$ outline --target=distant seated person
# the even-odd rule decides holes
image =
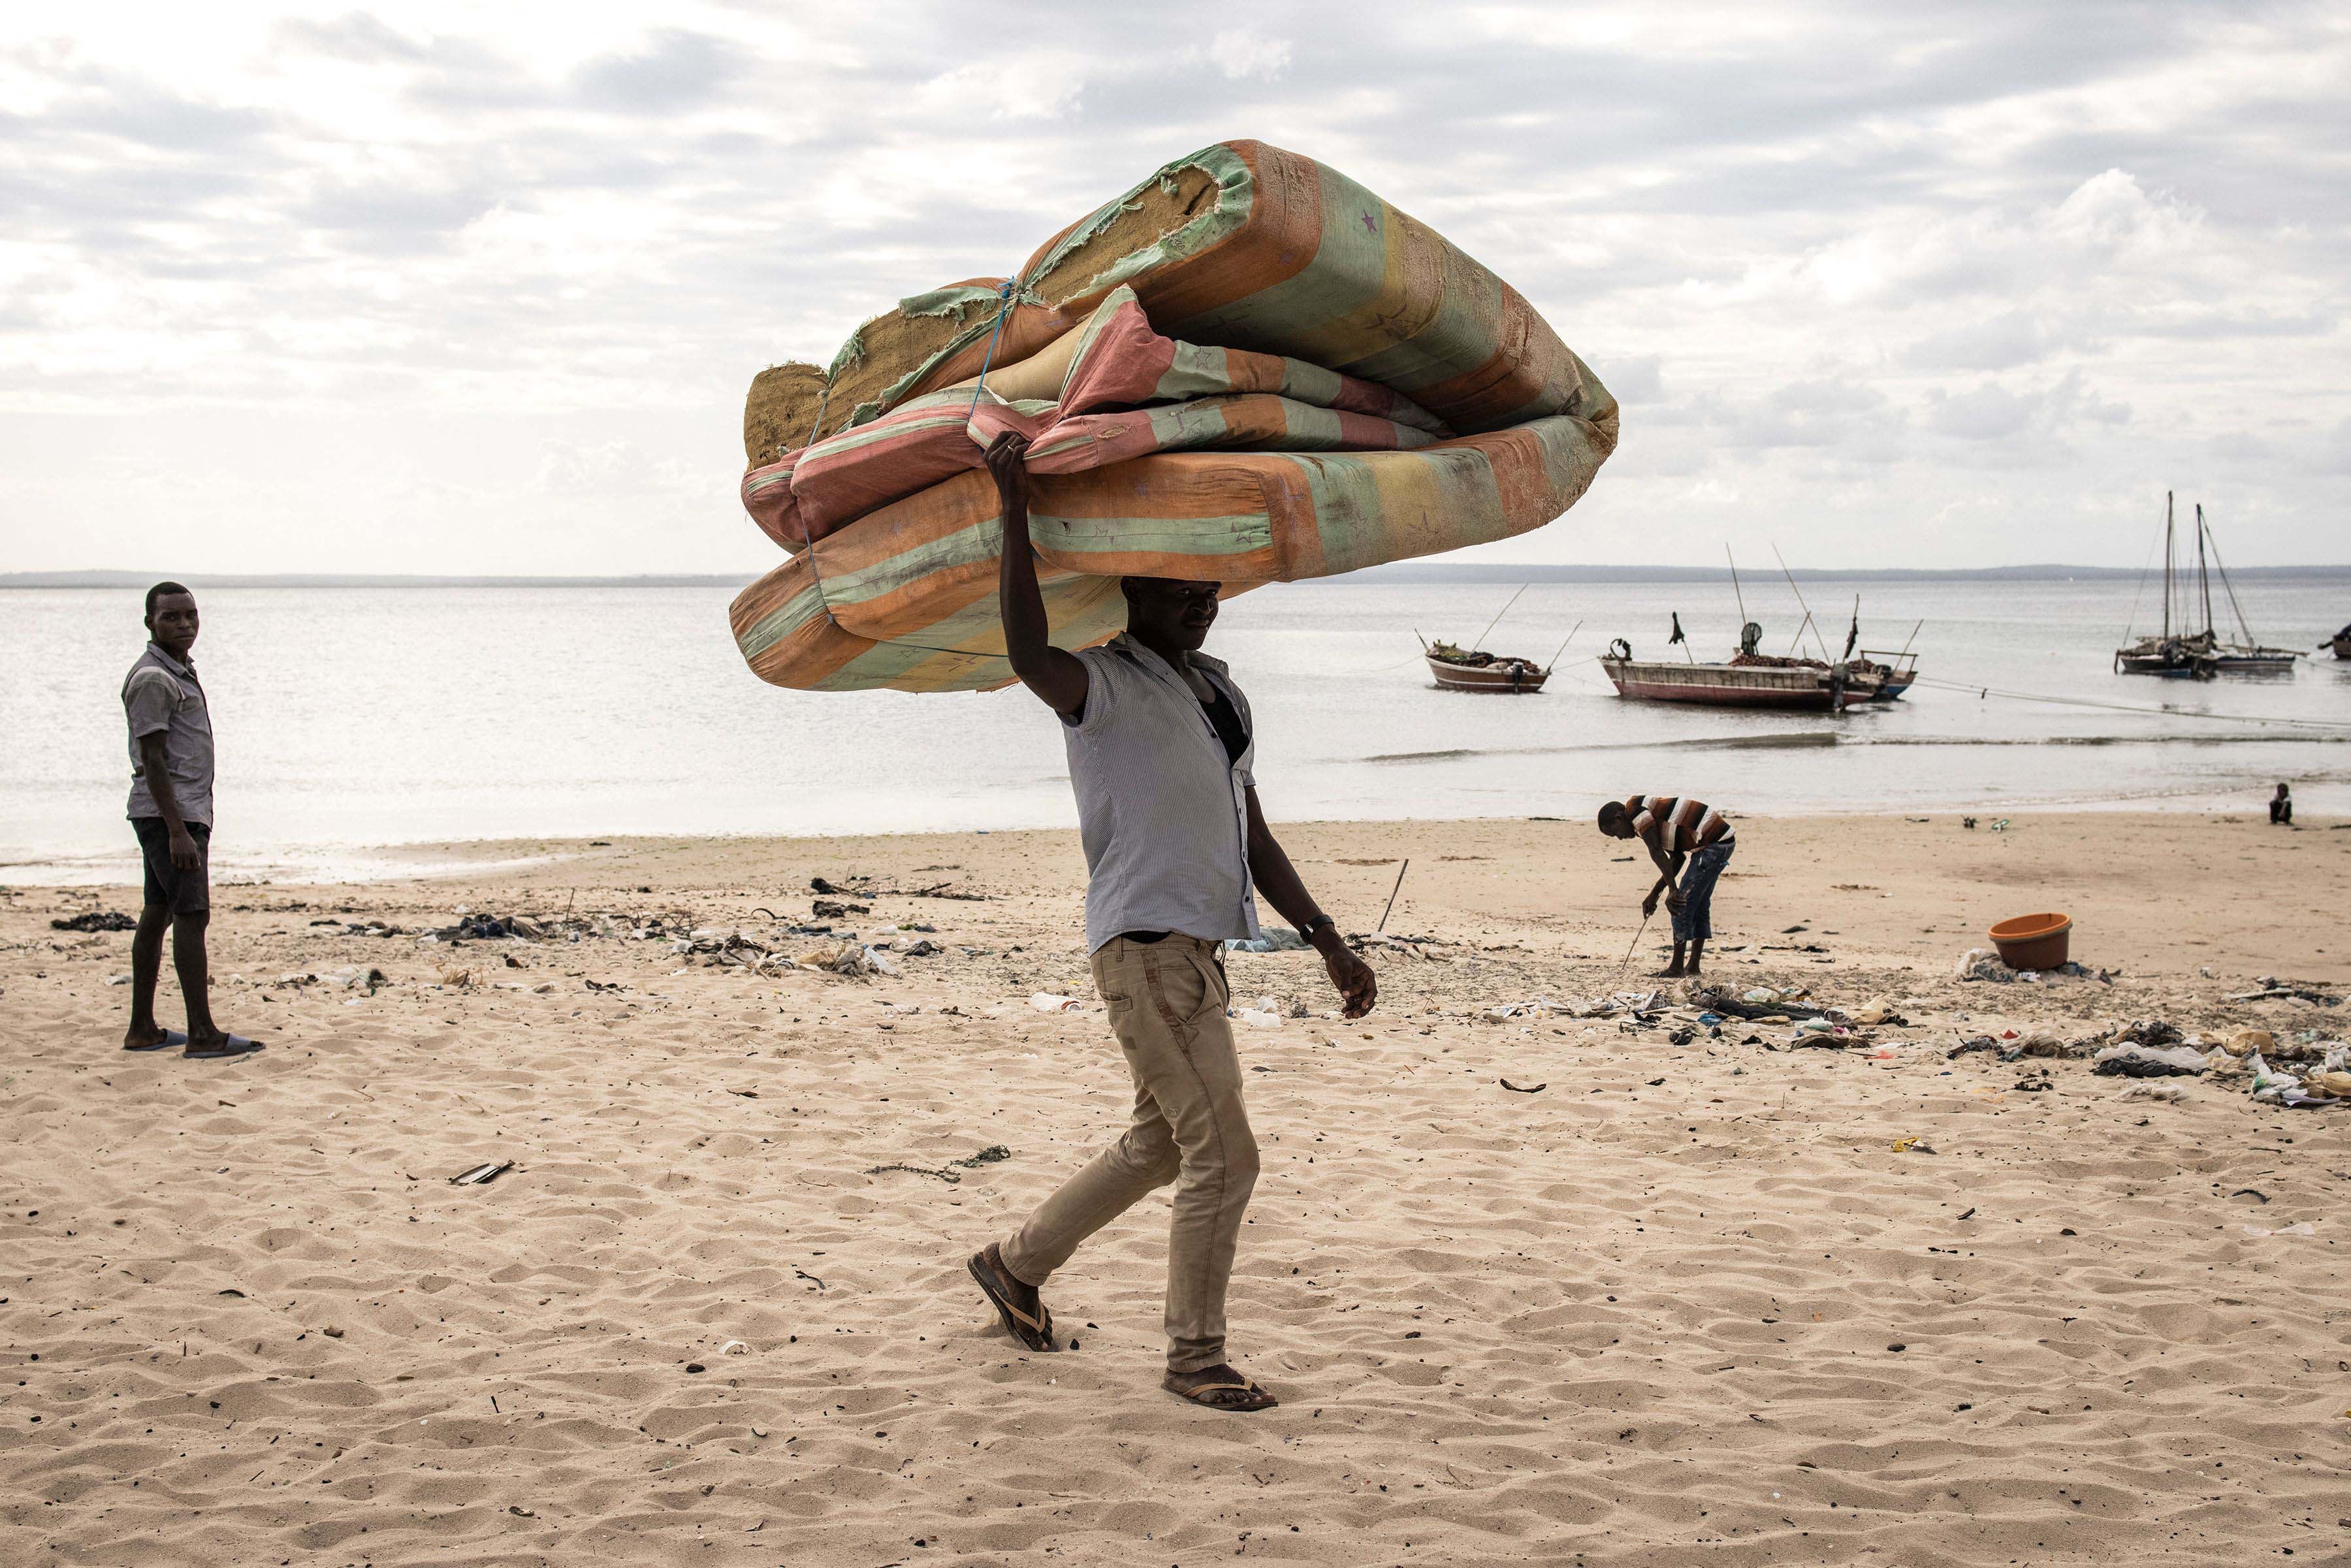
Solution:
[[[1598,827],[1610,838],[1640,840],[1662,874],[1642,903],[1644,919],[1653,915],[1661,894],[1670,911],[1675,944],[1671,963],[1659,977],[1696,977],[1699,974],[1705,943],[1711,937],[1710,904],[1714,888],[1736,845],[1727,820],[1702,801],[1667,796],[1635,795],[1623,801],[1609,800],[1598,810]]]
[[[2281,781],[2276,787],[2274,794],[2269,803],[2270,822],[2273,825],[2291,825],[2293,819],[2293,804],[2288,785]]]

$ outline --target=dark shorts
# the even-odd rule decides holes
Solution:
[[[172,863],[168,827],[160,818],[135,818],[131,821],[141,845],[144,865],[144,904],[150,907],[162,907],[175,915],[206,912],[209,907],[208,864],[210,826],[200,823],[186,824],[197,850],[197,867],[183,873]]]

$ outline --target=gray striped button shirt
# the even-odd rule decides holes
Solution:
[[[1194,652],[1190,663],[1230,700],[1249,740],[1238,758],[1232,761],[1196,695],[1177,670],[1123,632],[1105,645],[1077,653],[1090,677],[1085,703],[1078,719],[1063,718],[1064,735],[1089,872],[1085,923],[1090,953],[1127,930],[1175,931],[1207,940],[1255,937],[1259,934],[1247,856],[1246,789],[1253,785],[1254,728],[1249,706],[1222,661]]]

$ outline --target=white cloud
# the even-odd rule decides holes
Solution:
[[[1291,62],[1291,44],[1286,40],[1261,37],[1243,30],[1234,29],[1218,32],[1209,45],[1209,57],[1223,75],[1231,79],[1260,78],[1270,81],[1288,74]]]

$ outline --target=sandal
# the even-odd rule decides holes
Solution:
[[[187,1047],[190,1039],[183,1030],[165,1030],[161,1040],[143,1045],[124,1045],[123,1050],[134,1051],[149,1051]]]
[[[991,1258],[992,1248],[975,1253],[967,1262],[967,1270],[998,1312],[1005,1330],[1030,1351],[1056,1352],[1050,1311],[1040,1301],[1034,1318],[1014,1302],[999,1258]]]
[[[1178,1384],[1176,1374],[1170,1373],[1163,1379],[1163,1387],[1178,1397],[1206,1408],[1226,1412],[1245,1413],[1276,1407],[1280,1400],[1251,1379],[1225,1364],[1202,1370],[1228,1375],[1228,1378],[1186,1386]]]
[[[257,1052],[263,1049],[262,1042],[231,1034],[217,1041],[203,1044],[190,1042],[183,1053],[183,1060],[224,1060]]]

